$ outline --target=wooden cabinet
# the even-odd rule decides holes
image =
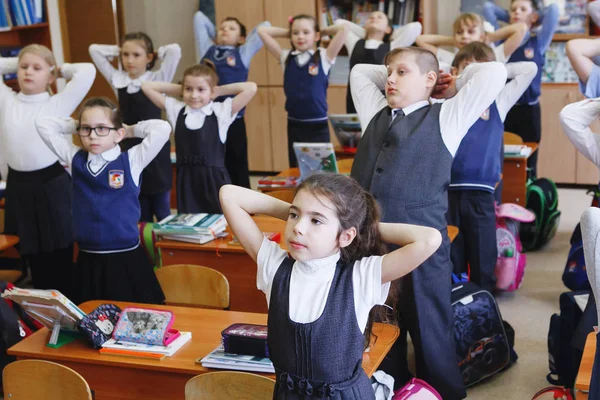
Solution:
[[[269,118],[270,109],[269,94],[269,88],[265,87],[259,87],[255,96],[247,106],[245,120],[247,129],[249,162],[249,169],[253,171],[273,171],[273,156],[271,150],[271,126]]]
[[[288,154],[287,145],[287,114],[285,110],[285,95],[282,87],[269,87],[269,94],[270,119],[271,125],[271,145],[273,161],[273,171],[280,171],[289,168]]]
[[[577,151],[564,132],[560,123],[559,116],[560,111],[568,104],[579,101],[584,98],[579,91],[578,86],[574,84],[543,84],[540,101],[542,112],[542,135],[538,163],[538,176],[547,177],[558,183],[575,184],[597,184],[599,179],[598,169],[593,164]],[[596,122],[592,125],[592,130],[600,133],[600,123]]]

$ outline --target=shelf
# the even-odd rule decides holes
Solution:
[[[4,30],[0,30],[0,34],[7,32],[21,31],[28,30],[37,29],[48,28],[49,26],[48,22],[44,22],[42,23],[30,25],[16,26],[10,29]]]

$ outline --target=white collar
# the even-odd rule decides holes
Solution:
[[[309,50],[302,52],[298,50],[293,50],[289,53],[293,56],[304,54],[309,53],[307,54],[312,55],[316,52],[315,51],[314,49],[309,49]]]
[[[406,107],[402,108],[402,110],[405,116],[406,116],[413,112],[430,104],[428,100],[424,100],[412,104]],[[391,109],[392,111],[397,110],[399,109],[397,108],[395,109]]]
[[[334,254],[323,258],[306,261],[296,261],[296,266],[305,274],[309,275],[313,275],[317,273],[325,268],[330,268],[335,265],[340,258],[340,251]]]
[[[213,100],[206,105],[198,109],[194,109],[186,105],[184,111],[184,115],[196,115],[201,114],[206,116],[214,114],[213,113]]]
[[[110,162],[115,160],[121,153],[121,151],[119,145],[114,145],[116,146],[100,154],[96,154],[88,153],[88,161],[97,162]]]
[[[19,92],[17,96],[21,101],[31,103],[41,102],[45,101],[51,97],[51,96],[48,92],[44,91],[44,92],[36,94],[28,95],[21,92]]]
[[[126,71],[120,71],[117,73],[113,74],[112,81],[115,88],[119,89],[127,87],[127,92],[131,94],[139,91],[143,82],[149,79],[152,73],[151,71],[147,71],[143,74],[137,78],[133,79],[130,77]]]

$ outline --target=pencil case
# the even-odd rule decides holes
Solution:
[[[115,340],[129,342],[146,344],[150,345],[167,346],[181,334],[171,327],[174,321],[174,316],[171,311],[145,308],[131,307],[127,307],[122,312],[113,332],[113,337]]]
[[[231,325],[222,331],[222,341],[225,352],[230,353],[256,356],[269,358],[267,339],[267,326],[250,324],[237,323]]]
[[[97,349],[101,347],[103,343],[110,339],[116,326],[121,314],[121,310],[118,306],[110,304],[102,304],[80,320],[77,326],[78,330],[84,334],[93,347]]]

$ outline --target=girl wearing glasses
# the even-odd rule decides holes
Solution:
[[[64,64],[59,68],[51,51],[45,46],[34,44],[23,48],[17,58],[0,58],[0,74],[16,73],[20,92],[15,91],[0,80],[0,166],[2,179],[7,180],[5,233],[18,235],[20,240],[19,249],[22,259],[30,268],[33,286],[39,289],[57,289],[67,296],[71,294],[70,277],[72,273],[73,239],[71,208],[71,180],[63,167],[37,134],[34,123],[35,117],[67,117],[74,111],[87,94],[94,80],[96,70],[91,63]],[[61,92],[53,95],[51,85],[61,76],[69,81]]]
[[[160,303],[165,299],[147,256],[140,246],[137,223],[141,212],[138,198],[140,191],[140,176],[145,167],[155,158],[169,138],[171,129],[167,122],[160,120],[142,121],[133,126],[122,125],[119,111],[110,100],[103,98],[91,98],[84,103],[79,114],[79,123],[71,118],[44,117],[36,119],[36,127],[42,139],[61,161],[70,167],[73,180],[73,219],[76,240],[80,249],[77,261],[76,279],[77,289],[76,301],[81,302],[93,299],[150,303]],[[119,143],[125,138],[142,138],[141,143],[121,153]],[[74,145],[68,135],[79,134],[83,148]]]

